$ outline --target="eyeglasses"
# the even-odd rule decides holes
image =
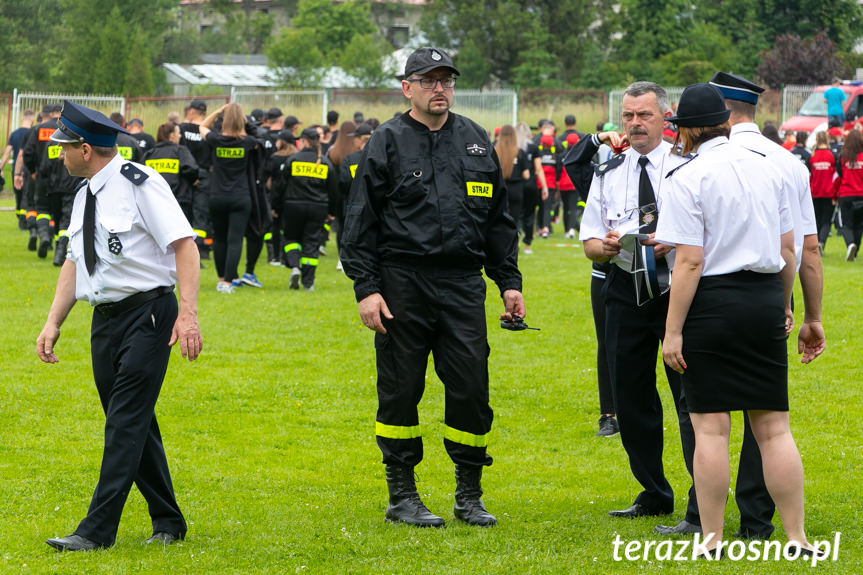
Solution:
[[[450,77],[438,78],[432,78],[424,77],[407,79],[408,82],[418,82],[423,89],[431,90],[435,88],[438,82],[443,89],[448,89],[453,88],[456,82],[456,78],[451,76]]]

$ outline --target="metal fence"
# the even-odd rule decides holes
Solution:
[[[815,86],[809,85],[786,85],[782,91],[781,108],[781,122],[784,122],[797,113],[797,112],[810,96],[814,90]]]
[[[18,127],[21,113],[26,109],[32,109],[37,115],[45,105],[62,103],[63,100],[69,100],[97,110],[107,115],[117,111],[125,115],[126,101],[124,97],[118,96],[83,94],[43,93],[20,93],[15,89],[13,96],[11,126]]]
[[[452,110],[470,118],[490,131],[503,124],[513,124],[521,119],[534,126],[539,118],[549,118],[562,127],[564,115],[576,114],[581,131],[593,131],[596,122],[609,120],[619,126],[623,89],[609,91],[560,91],[524,90],[518,93],[511,90],[484,91],[478,90],[457,90]],[[250,91],[233,89],[230,95],[198,96],[215,106],[230,100],[240,104],[247,115],[254,108],[265,110],[277,106],[287,115],[294,115],[306,125],[324,123],[328,109],[339,110],[343,120],[350,119],[355,111],[362,112],[366,118],[374,117],[382,122],[408,109],[409,105],[400,91],[324,90],[300,91]],[[0,106],[6,106],[9,111],[4,118],[0,117],[0,141],[4,142],[10,132],[19,125],[21,112],[29,107],[38,113],[45,104],[55,104],[67,99],[92,107],[108,115],[113,112],[120,112],[128,119],[135,117],[141,118],[148,133],[155,133],[156,127],[167,120],[171,112],[177,112],[182,120],[183,110],[194,97],[161,97],[127,98],[103,95],[48,93],[20,93],[16,90],[10,97],[0,95]],[[770,119],[780,124],[795,114],[813,91],[815,86],[788,85],[781,91],[766,91],[759,100],[757,115],[759,121]],[[678,101],[683,87],[668,87],[667,91],[670,102]]]
[[[777,126],[795,114],[814,88],[814,86],[786,86],[783,91],[767,90],[760,96],[756,110],[756,119],[760,122],[768,119],[776,122]],[[608,118],[620,128],[621,105],[624,89],[610,91],[608,101]],[[670,105],[674,106],[679,99],[684,89],[683,87],[665,87]]]

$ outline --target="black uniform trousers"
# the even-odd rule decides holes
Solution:
[[[602,414],[616,414],[612,387],[609,375],[609,369],[605,338],[606,331],[605,327],[606,315],[604,292],[605,279],[592,276],[591,280],[590,291],[592,310],[597,341],[596,363],[597,367],[597,378],[600,412]]]
[[[54,193],[49,195],[51,206],[51,212],[54,224],[54,232],[55,238],[65,237],[70,223],[71,216],[75,195],[74,193]]]
[[[380,270],[382,295],[394,317],[383,321],[388,333],[375,336],[377,372],[378,410],[376,420],[377,443],[383,454],[383,463],[415,466],[423,459],[423,447],[417,409],[424,391],[429,352],[433,353],[435,370],[445,387],[445,415],[444,446],[454,463],[475,466],[491,465],[492,459],[487,453],[487,439],[494,413],[489,405],[488,347],[485,314],[486,283],[481,274],[475,271],[435,270],[420,271],[383,265]]]
[[[671,513],[674,506],[673,491],[664,474],[663,461],[663,418],[662,405],[656,385],[656,367],[659,344],[663,340],[668,304],[668,293],[641,306],[637,306],[632,275],[612,264],[605,283],[606,313],[606,348],[622,443],[628,455],[631,470],[643,489],[634,501],[654,512]],[[680,375],[666,366],[664,367],[677,413],[681,387]]]
[[[187,526],[176,501],[160,433],[154,410],[166,372],[171,348],[167,345],[179,310],[173,293],[168,293],[129,311],[109,319],[94,309],[91,331],[91,354],[95,382],[106,417],[104,450],[99,479],[86,517],[81,522],[74,533],[104,545],[113,545],[125,502],[134,481],[147,502],[154,532],[163,531],[185,536]]]
[[[199,169],[198,174],[198,184],[194,188],[192,192],[192,200],[189,214],[184,206],[183,210],[197,234],[196,243],[199,247],[210,244],[204,243],[207,239],[212,240],[214,231],[210,210],[210,203],[209,182],[210,174],[209,169]]]
[[[536,185],[535,178],[531,178],[524,183],[523,190],[523,200],[521,216],[515,220],[521,227],[523,234],[523,241],[526,245],[531,246],[533,240],[536,223],[536,214],[537,210],[541,205],[541,194]]]
[[[834,206],[831,198],[813,198],[813,204],[815,213],[817,234],[819,243],[825,245],[830,233],[830,229],[836,207]]]
[[[839,198],[838,203],[841,221],[841,232],[844,238],[846,245],[856,244],[859,249],[863,235],[863,196],[845,196]]]
[[[36,179],[35,187],[36,229],[41,242],[51,243],[53,239],[52,216],[52,196],[55,196],[48,181],[41,177]]]
[[[281,217],[284,228],[285,256],[285,263],[288,268],[293,268],[297,267],[301,269],[303,286],[307,288],[312,287],[314,283],[316,270],[318,265],[319,249],[322,243],[322,230],[328,211],[328,204],[297,201],[286,201],[281,213]]]

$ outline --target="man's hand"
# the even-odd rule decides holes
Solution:
[[[654,246],[654,254],[655,258],[663,257],[667,255],[675,247],[672,245],[660,243],[655,241],[655,232],[649,234],[650,238],[645,240],[641,240],[641,244],[647,246]]]
[[[621,136],[618,132],[614,131],[606,131],[604,132],[598,132],[597,137],[601,143],[605,144],[611,147],[621,147],[623,140]]]
[[[800,328],[798,335],[798,354],[802,354],[801,362],[805,364],[809,363],[819,356],[825,349],[826,345],[826,341],[823,327],[820,321],[804,321]]]
[[[59,360],[54,351],[54,347],[60,336],[60,330],[58,326],[50,321],[46,323],[37,339],[36,346],[36,350],[37,354],[42,361],[46,363],[57,363]]]
[[[381,316],[389,320],[394,318],[380,293],[374,293],[361,300],[358,305],[359,312],[363,325],[376,332],[386,334],[386,329],[383,324]]]
[[[505,313],[501,314],[499,318],[501,320],[512,320],[514,315],[523,318],[524,318],[526,313],[524,300],[521,292],[517,290],[512,289],[503,291],[502,297],[505,308]]]
[[[602,241],[602,255],[610,259],[618,255],[621,249],[621,245],[619,241],[620,235],[616,230],[610,230]]]
[[[182,312],[177,318],[173,327],[171,337],[169,342],[169,346],[173,346],[179,341],[182,356],[190,361],[194,361],[200,353],[203,346],[202,337],[196,314]]]

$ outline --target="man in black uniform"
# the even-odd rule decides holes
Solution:
[[[193,232],[166,182],[153,169],[124,161],[116,152],[116,134],[123,129],[98,112],[66,101],[58,129],[49,137],[62,145],[63,160],[71,175],[88,178],[76,195],[70,227],[69,255],[60,272],[55,295],[45,325],[37,340],[36,350],[42,362],[57,363],[55,349],[61,326],[77,299],[88,300],[94,308],[91,332],[91,353],[94,378],[106,418],[104,450],[99,478],[87,515],[71,536],[46,540],[48,544],[60,551],[85,551],[113,545],[127,496],[134,482],[148,503],[154,533],[146,542],[170,543],[184,537],[188,527],[177,504],[154,410],[167,368],[171,346],[179,341],[183,357],[195,360],[203,344],[197,319],[197,294],[199,282],[199,262]],[[175,283],[179,283],[179,308],[173,292]]]
[[[353,280],[361,320],[376,333],[378,408],[375,430],[386,468],[389,497],[386,520],[421,526],[443,527],[444,520],[430,512],[420,500],[414,480],[414,467],[422,460],[423,450],[417,407],[423,392],[429,350],[434,354],[436,372],[444,384],[446,401],[444,445],[456,466],[455,517],[472,525],[493,526],[497,519],[486,511],[481,500],[481,469],[493,462],[486,449],[493,416],[488,400],[488,346],[486,336],[485,307],[486,284],[480,268],[498,285],[506,311],[500,318],[524,317],[525,309],[517,260],[517,230],[507,211],[506,192],[498,160],[484,129],[466,118],[449,112],[457,70],[444,50],[426,47],[414,51],[407,60],[401,91],[412,102],[410,111],[380,126],[367,144],[349,195],[342,254],[344,270]]]
[[[138,163],[143,163],[143,153],[136,138],[129,134],[124,132],[117,133],[117,144],[118,152],[122,158],[128,161],[132,161]],[[119,126],[125,126],[125,118],[120,112],[114,112],[108,118]]]
[[[181,135],[180,144],[186,147],[192,154],[198,165],[198,182],[193,191],[192,198],[192,207],[193,217],[192,224],[197,236],[196,241],[202,259],[208,259],[210,247],[212,240],[212,227],[209,208],[209,183],[210,169],[212,165],[212,150],[210,146],[201,135],[199,127],[207,115],[207,105],[205,101],[200,99],[194,99],[186,110],[185,121],[180,124]]]
[[[137,141],[142,153],[145,154],[151,150],[155,145],[155,140],[153,136],[148,133],[144,132],[144,122],[139,118],[134,118],[128,122],[126,126],[129,132]]]
[[[34,127],[28,137],[23,149],[23,160],[35,184],[35,211],[36,233],[39,239],[38,254],[39,258],[45,258],[49,249],[51,249],[53,232],[51,214],[51,201],[50,196],[52,183],[49,177],[49,152],[50,136],[58,126],[57,121],[63,108],[59,103],[50,107],[48,119]]]

